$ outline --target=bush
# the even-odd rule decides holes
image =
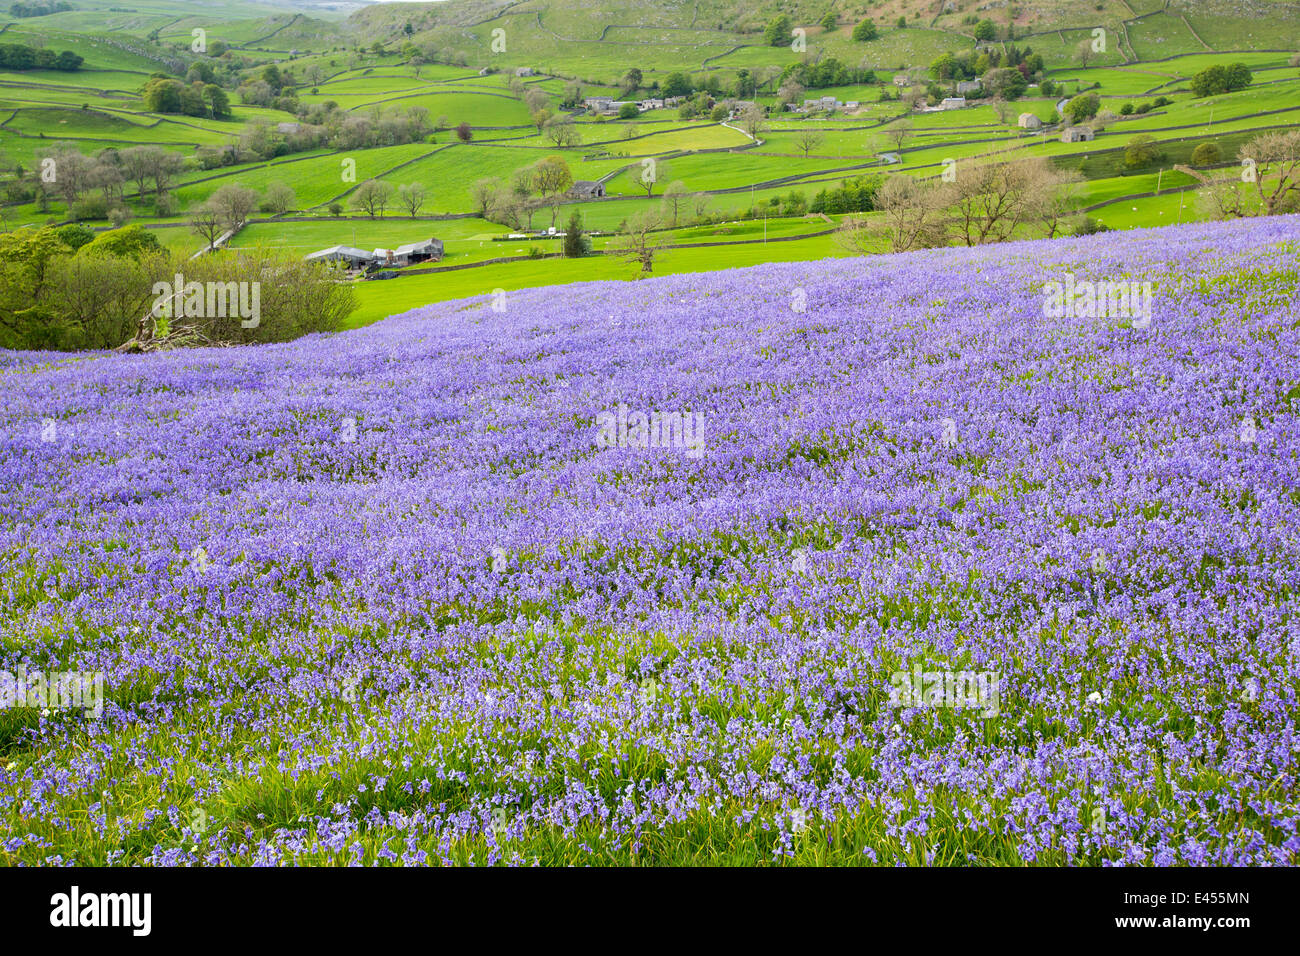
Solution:
[[[1217,64],[1206,68],[1194,75],[1191,81],[1191,88],[1195,96],[1201,97],[1235,91],[1247,88],[1253,81],[1252,73],[1244,63],[1236,62],[1226,66]]]
[[[1191,165],[1196,166],[1206,166],[1216,164],[1222,160],[1222,153],[1218,145],[1212,142],[1208,142],[1197,145],[1191,155]]]
[[[1146,167],[1157,161],[1161,156],[1161,152],[1154,138],[1147,134],[1141,134],[1131,138],[1125,148],[1125,166],[1131,169]]]
[[[108,215],[108,202],[104,197],[97,195],[90,195],[79,200],[70,208],[70,217],[77,221],[106,219]]]
[[[69,224],[53,230],[59,239],[72,249],[77,250],[93,241],[95,237],[94,231],[87,227],[79,224]]]
[[[148,256],[162,253],[163,249],[154,233],[139,225],[133,225],[99,234],[95,239],[81,250],[80,254],[95,257],[114,257],[140,260]]]
[[[1087,93],[1076,96],[1069,101],[1064,108],[1064,113],[1076,123],[1080,123],[1092,118],[1097,114],[1100,104],[1100,97],[1095,93]]]
[[[1090,235],[1102,232],[1109,231],[1109,227],[1094,219],[1085,214],[1078,217],[1073,226],[1072,231],[1074,235],[1079,236]]]
[[[167,332],[191,331],[215,343],[240,344],[289,341],[307,334],[337,331],[355,306],[354,286],[336,281],[335,271],[328,265],[310,262],[283,251],[259,247],[234,251],[224,250],[192,260],[171,262],[172,272],[182,274],[187,285],[198,282],[206,291],[208,283],[221,284],[212,288],[231,288],[233,282],[246,304],[257,304],[260,314],[256,327],[246,328],[241,314],[185,316],[163,320]]]
[[[854,28],[851,35],[854,41],[865,42],[877,39],[879,35],[878,29],[871,19],[866,19],[857,24]]]

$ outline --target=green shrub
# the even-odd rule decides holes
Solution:
[[[1191,155],[1191,165],[1196,166],[1206,166],[1215,164],[1221,161],[1222,153],[1217,144],[1212,142],[1206,142],[1196,146]]]

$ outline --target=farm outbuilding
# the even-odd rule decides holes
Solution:
[[[1066,129],[1061,134],[1060,141],[1064,143],[1075,143],[1085,141],[1093,141],[1095,138],[1095,133],[1090,127],[1082,126],[1074,126]]]
[[[337,245],[308,254],[304,259],[311,261],[346,262],[350,268],[361,268],[369,265],[374,259],[373,254],[362,249],[341,245]]]
[[[443,258],[444,250],[443,241],[433,238],[422,241],[398,246],[394,253],[395,264],[404,265],[426,261],[438,261]]]
[[[1043,124],[1040,118],[1032,113],[1026,112],[1020,114],[1018,118],[1018,126],[1023,129],[1036,130],[1041,128]]]
[[[597,181],[578,180],[573,183],[568,192],[576,198],[587,199],[604,198],[606,194],[604,184]]]

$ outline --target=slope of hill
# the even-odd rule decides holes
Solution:
[[[0,863],[693,862],[1295,864],[1297,670],[1300,500],[1296,217],[898,256],[779,265],[634,283],[589,283],[440,304],[355,332],[275,346],[126,356],[0,355],[0,466],[6,520],[0,528],[0,670],[104,672],[103,715],[19,705],[0,710]],[[1151,282],[1150,310],[1125,318],[1086,310],[1053,318],[1050,283]],[[637,416],[679,415],[650,441]]]
[[[976,3],[971,0],[888,0],[882,3],[827,4],[817,1],[741,3],[730,0],[659,0],[650,4],[624,0],[594,4],[573,0],[448,0],[429,4],[377,4],[355,12],[348,21],[364,42],[416,40],[465,57],[470,64],[543,65],[548,71],[610,79],[631,65],[652,69],[712,69],[786,64],[795,60],[788,40],[771,46],[761,34],[774,16],[785,15],[804,32],[805,52],[812,57],[836,56],[848,62],[890,68],[925,65],[941,53],[969,47],[981,20],[995,28],[993,43],[1017,42],[1031,45],[1053,66],[1072,61],[1079,43],[1093,40],[1096,27],[1107,31],[1095,63],[1122,63],[1213,50],[1290,50],[1300,46],[1300,6],[1287,0],[1256,0],[1246,7],[1227,0],[1128,1],[1038,0],[1032,3]],[[874,20],[882,35],[872,42],[854,42],[852,28],[864,19]],[[837,22],[829,29],[820,22],[832,11]]]

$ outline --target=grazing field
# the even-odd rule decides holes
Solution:
[[[447,302],[354,331],[273,346],[124,355],[8,353],[0,361],[5,523],[0,532],[0,670],[103,672],[102,713],[17,706],[0,711],[0,862],[33,864],[271,864],[310,863],[1296,864],[1297,612],[1300,420],[1296,267],[1300,225],[1285,217],[906,255],[782,264],[629,283],[591,282]],[[1067,278],[1152,282],[1150,320],[1045,317],[1043,284]],[[601,413],[682,413],[694,425],[658,447],[602,440]],[[953,697],[953,675],[978,674],[980,695]]]

